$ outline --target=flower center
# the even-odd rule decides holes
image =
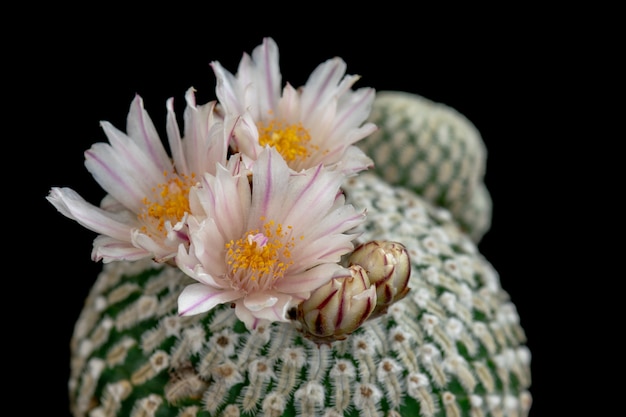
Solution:
[[[186,212],[190,212],[188,196],[190,187],[194,184],[194,174],[190,177],[183,175],[168,176],[167,172],[164,172],[165,182],[160,184],[152,190],[153,194],[152,198],[145,197],[143,200],[145,207],[138,217],[145,223],[151,224],[157,230],[162,233],[166,233],[165,226],[166,221],[170,221],[173,225],[181,220]],[[147,228],[143,226],[142,230],[147,233]]]
[[[295,239],[292,235],[292,227],[283,228],[282,224],[277,224],[272,220],[263,225],[263,231],[255,230],[248,231],[243,238],[236,241],[232,240],[225,244],[227,261],[230,269],[230,276],[236,286],[251,289],[268,289],[276,279],[283,277],[291,264],[291,250],[295,245]]]
[[[268,145],[274,147],[283,157],[288,162],[293,161],[298,158],[303,159],[309,157],[311,153],[309,148],[317,149],[309,144],[311,137],[308,131],[303,127],[301,123],[288,125],[274,119],[267,122],[258,122],[259,140],[259,144],[262,146]]]

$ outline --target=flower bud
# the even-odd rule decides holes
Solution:
[[[336,340],[342,340],[357,329],[373,312],[376,305],[376,288],[372,286],[364,269],[357,264],[348,268],[349,275],[334,277],[326,284],[313,291],[310,298],[300,303],[297,308],[296,318],[302,326],[301,330],[306,337],[318,343],[329,343]]]
[[[380,241],[376,240],[360,244],[348,258],[349,265],[359,265],[365,269],[372,285],[376,287],[377,297],[377,305],[373,317],[384,314],[390,305],[406,296],[409,290],[408,286],[411,268],[408,253],[403,244],[391,241]]]

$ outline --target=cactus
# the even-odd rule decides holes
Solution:
[[[220,416],[527,416],[531,405],[530,355],[515,306],[500,283],[498,273],[477,249],[477,243],[490,226],[491,201],[482,181],[486,153],[480,136],[470,122],[450,108],[415,95],[398,92],[378,92],[370,118],[380,129],[360,144],[376,163],[373,169],[347,179],[343,187],[349,203],[367,210],[367,220],[360,227],[359,242],[378,241],[402,242],[408,252],[411,268],[408,294],[387,308],[387,312],[368,320],[345,339],[319,344],[305,337],[292,323],[276,322],[249,331],[226,304],[202,314],[180,317],[177,311],[177,297],[191,279],[175,267],[146,260],[105,264],[86,300],[71,341],[70,403],[74,417],[135,416],[209,417]]]

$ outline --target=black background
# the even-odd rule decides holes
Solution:
[[[319,63],[336,55],[346,60],[349,73],[363,76],[355,87],[369,86],[379,90],[400,90],[415,93],[457,109],[477,126],[489,151],[485,181],[493,200],[492,226],[478,247],[499,273],[502,284],[516,306],[531,349],[534,403],[530,417],[546,415],[553,406],[554,368],[559,360],[557,335],[551,325],[560,315],[552,289],[558,279],[545,264],[549,260],[546,223],[560,216],[551,203],[558,178],[546,174],[550,151],[563,139],[549,133],[544,121],[557,99],[553,90],[560,81],[560,36],[547,36],[543,21],[488,21],[488,25],[468,20],[463,24],[427,15],[405,17],[400,9],[393,19],[373,12],[365,17],[336,17],[304,22],[295,13],[289,21],[282,17],[251,25],[224,14],[188,10],[189,15],[176,21],[147,24],[146,20],[120,19],[116,14],[101,20],[86,12],[81,18],[49,22],[32,44],[20,51],[16,62],[23,65],[28,81],[11,86],[19,90],[17,143],[27,145],[36,162],[25,168],[36,175],[20,180],[28,185],[29,220],[20,249],[27,272],[15,283],[22,293],[34,295],[20,314],[33,325],[24,330],[23,321],[14,332],[29,341],[28,380],[29,398],[49,398],[44,415],[68,415],[69,340],[85,297],[101,266],[89,260],[94,234],[58,213],[44,198],[52,186],[70,186],[94,204],[104,195],[83,165],[83,152],[95,142],[107,140],[98,123],[105,119],[124,131],[129,104],[136,93],[143,97],[144,104],[164,139],[165,100],[174,96],[177,113],[183,114],[185,90],[193,85],[199,104],[214,98],[215,79],[208,63],[216,59],[234,73],[243,52],[250,52],[268,35],[278,42],[283,80],[300,86]]]

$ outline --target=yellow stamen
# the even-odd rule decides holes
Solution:
[[[188,197],[190,187],[194,184],[193,180],[195,176],[188,177],[184,175],[177,175],[169,176],[167,172],[163,172],[165,182],[160,184],[152,190],[154,194],[152,198],[146,197],[142,200],[145,208],[138,216],[143,222],[152,224],[155,229],[162,233],[165,233],[165,222],[169,220],[174,225],[183,218],[185,212],[189,212],[189,202]],[[147,233],[148,229],[144,225],[143,231]]]
[[[257,282],[259,286],[264,286],[276,279],[284,276],[289,266],[293,264],[291,260],[291,250],[295,245],[295,239],[288,236],[292,228],[288,225],[286,234],[281,224],[276,224],[273,220],[264,224],[262,233],[258,230],[250,230],[241,238],[236,241],[232,240],[225,244],[227,252],[227,262],[230,267],[233,276],[239,278],[246,278]]]
[[[308,131],[303,127],[301,123],[288,125],[274,119],[267,122],[258,122],[259,140],[259,144],[262,146],[268,145],[274,147],[283,157],[288,162],[293,161],[298,158],[305,159],[311,155],[311,150],[317,150],[318,147],[310,144],[311,137]]]

